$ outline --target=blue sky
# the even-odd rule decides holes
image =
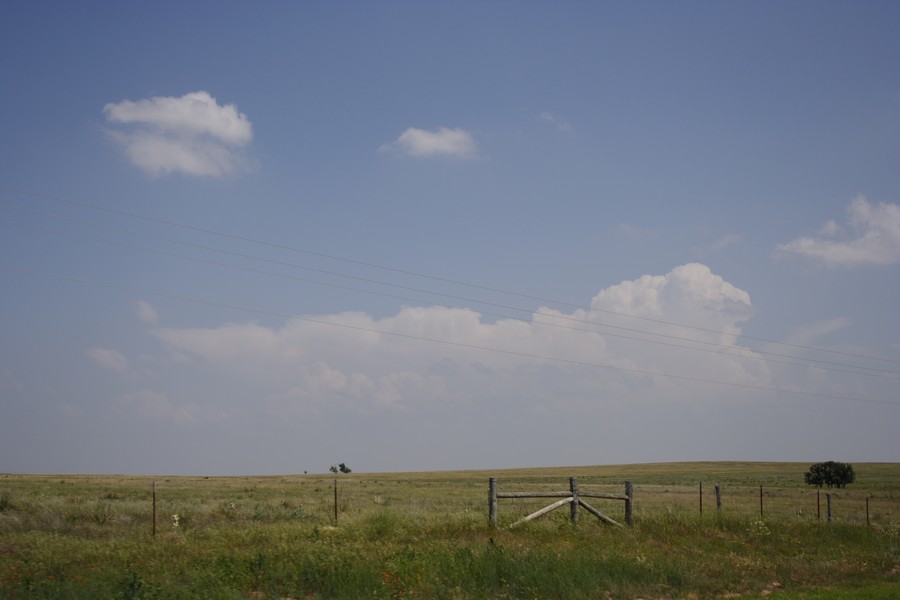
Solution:
[[[796,2],[114,3],[6,3],[0,14],[0,471],[223,474],[320,472],[340,461],[361,472],[701,460],[899,461],[896,427],[900,421],[900,71],[899,6],[893,2]]]

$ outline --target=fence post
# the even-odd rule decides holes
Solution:
[[[820,490],[817,490],[817,521],[821,521],[821,511],[820,494]]]
[[[490,527],[495,528],[497,524],[497,490],[496,488],[497,480],[494,476],[489,479],[489,521]]]
[[[700,514],[702,517],[703,511],[703,495],[702,480],[699,484],[699,508]]]
[[[578,501],[577,478],[571,476],[570,481],[570,490],[572,495],[572,499],[570,509],[571,518],[573,525],[578,525]]]
[[[760,485],[759,490],[760,512],[760,517],[762,518],[764,513],[763,506],[763,487],[764,486]]]
[[[152,484],[152,531],[154,538],[157,533],[157,500],[156,485],[155,480]]]
[[[337,479],[333,479],[334,491],[334,519],[336,525],[338,521],[338,498]]]
[[[867,496],[865,500],[866,500],[866,521],[868,527],[870,525],[869,510],[869,496]]]
[[[827,492],[826,496],[827,512],[827,518],[828,522],[831,522],[832,518],[831,501],[831,494]]]
[[[633,525],[633,485],[631,481],[626,481],[625,486],[625,496],[627,497],[625,501],[625,520],[628,525]]]
[[[716,507],[717,513],[721,512],[721,493],[720,484],[715,484]]]

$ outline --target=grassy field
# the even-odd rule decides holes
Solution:
[[[900,598],[900,464],[854,464],[858,481],[847,490],[821,490],[821,520],[817,519],[816,490],[802,484],[806,463],[669,463],[657,464],[493,471],[248,477],[153,477],[66,475],[0,475],[0,598],[645,598],[729,598],[771,596],[786,599]],[[634,527],[613,528],[582,511],[578,527],[572,525],[567,507],[511,530],[506,526],[553,500],[500,499],[498,529],[488,527],[488,477],[497,477],[500,491],[566,491],[570,476],[577,476],[581,492],[623,493],[625,480],[634,482]],[[590,499],[591,505],[622,522],[623,501]],[[152,483],[157,489],[157,535],[152,534]],[[722,511],[716,511],[714,485],[722,488]],[[825,492],[831,493],[833,519],[827,522]],[[334,519],[335,478],[338,492],[338,520]],[[700,511],[699,483],[703,483],[703,515]]]

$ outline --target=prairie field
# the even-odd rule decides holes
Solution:
[[[824,600],[900,598],[900,463],[854,463],[857,480],[846,489],[814,489],[802,483],[807,463],[766,463],[706,462],[419,473],[316,474],[255,477],[191,477],[104,475],[0,475],[0,598],[600,598],[820,598]],[[568,506],[511,529],[510,525],[555,499],[500,498],[496,528],[488,522],[488,479],[495,476],[499,492],[565,492],[574,476],[580,493],[624,494],[626,480],[634,484],[633,526],[608,526],[583,509],[574,525]],[[587,498],[589,504],[614,520],[624,524],[623,501]],[[715,485],[721,489],[721,508],[716,507]]]

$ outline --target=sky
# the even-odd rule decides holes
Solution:
[[[900,2],[777,1],[773,2],[89,2],[3,2],[0,15],[0,472],[232,475],[319,473],[342,461],[356,473],[697,461],[900,461],[900,43]]]

